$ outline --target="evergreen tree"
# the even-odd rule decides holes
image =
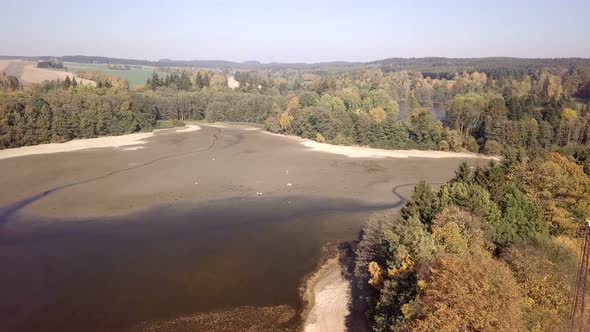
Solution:
[[[156,72],[155,70],[152,74],[151,80],[148,81],[150,85],[149,86],[150,89],[154,90],[161,86],[162,85],[161,82],[160,78]]]
[[[192,85],[190,78],[187,73],[183,71],[179,79],[179,83],[178,85],[179,89],[184,90],[190,90],[190,89]]]
[[[210,78],[209,73],[205,73],[203,77],[203,86],[205,87],[209,87],[210,85]]]
[[[195,85],[197,89],[201,90],[204,86],[203,78],[200,72],[197,72],[197,74],[195,80]]]
[[[471,168],[466,162],[462,162],[459,166],[457,170],[455,171],[455,175],[453,179],[452,178],[452,182],[459,182],[470,183],[471,181]]]
[[[440,203],[436,193],[426,181],[421,181],[415,186],[414,192],[401,211],[401,215],[403,219],[408,220],[412,217],[417,217],[421,222],[429,227],[433,219],[440,209]]]

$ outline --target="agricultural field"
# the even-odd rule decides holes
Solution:
[[[94,85],[95,82],[77,77],[74,73],[68,73],[63,70],[56,70],[41,68],[37,68],[36,62],[32,61],[12,60],[0,60],[0,74],[4,73],[18,78],[22,84],[27,85],[37,83],[41,83],[45,81],[59,80],[63,81],[68,76],[71,78],[75,77],[80,83]]]
[[[144,66],[140,67],[132,67],[128,70],[109,69],[108,64],[88,64],[64,62],[65,70],[72,72],[91,71],[99,72],[122,79],[127,80],[130,88],[136,88],[144,85],[147,80],[157,68]],[[167,73],[158,71],[159,76],[167,76]]]

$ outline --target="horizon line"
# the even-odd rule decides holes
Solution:
[[[275,61],[265,62],[258,60],[246,60],[240,61],[236,60],[216,59],[191,59],[187,60],[183,59],[161,58],[162,59],[152,60],[145,58],[120,57],[97,55],[71,54],[67,55],[12,55],[0,54],[0,58],[53,58],[76,57],[101,58],[116,60],[147,61],[156,63],[169,61],[172,62],[196,62],[219,61],[240,64],[256,63],[261,64],[303,64],[308,65],[328,63],[370,64],[370,63],[393,59],[409,60],[416,59],[447,59],[452,60],[471,59],[469,60],[479,59],[483,60],[490,59],[507,59],[530,60],[562,60],[573,59],[590,60],[590,57],[576,56],[552,57],[529,57],[507,56],[492,56],[470,57],[425,56],[399,57],[394,56],[366,61],[336,60],[308,62],[301,61],[297,62],[287,62]]]

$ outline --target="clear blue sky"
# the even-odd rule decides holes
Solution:
[[[457,57],[510,56],[523,57],[590,57],[590,0],[519,0],[453,1],[435,0],[413,1],[345,1],[302,0],[296,1],[267,0],[187,1],[172,0],[116,1],[111,0],[85,1],[61,1],[3,0],[0,6],[0,55],[71,55],[78,54],[155,60],[160,58],[183,59],[218,59],[238,61],[249,60],[291,62],[308,62],[342,60],[353,61],[367,61],[391,57],[413,57],[434,56]]]

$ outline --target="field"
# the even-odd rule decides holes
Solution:
[[[25,85],[44,82],[42,81],[60,80],[64,80],[66,76],[77,77],[75,74],[64,71],[60,71],[41,68],[36,68],[36,63],[31,61],[11,60],[0,60],[0,73],[5,73],[9,75],[17,77],[21,83]],[[95,85],[94,81],[78,78],[76,79],[84,84],[88,84]]]
[[[97,71],[109,75],[127,80],[129,83],[130,88],[136,88],[144,85],[146,81],[152,74],[156,68],[144,66],[139,68],[133,67],[128,70],[115,70],[109,69],[107,64],[93,64],[71,63],[64,63],[64,65],[67,69],[67,71],[75,72],[80,71]],[[161,76],[166,76],[166,72],[157,72]]]

